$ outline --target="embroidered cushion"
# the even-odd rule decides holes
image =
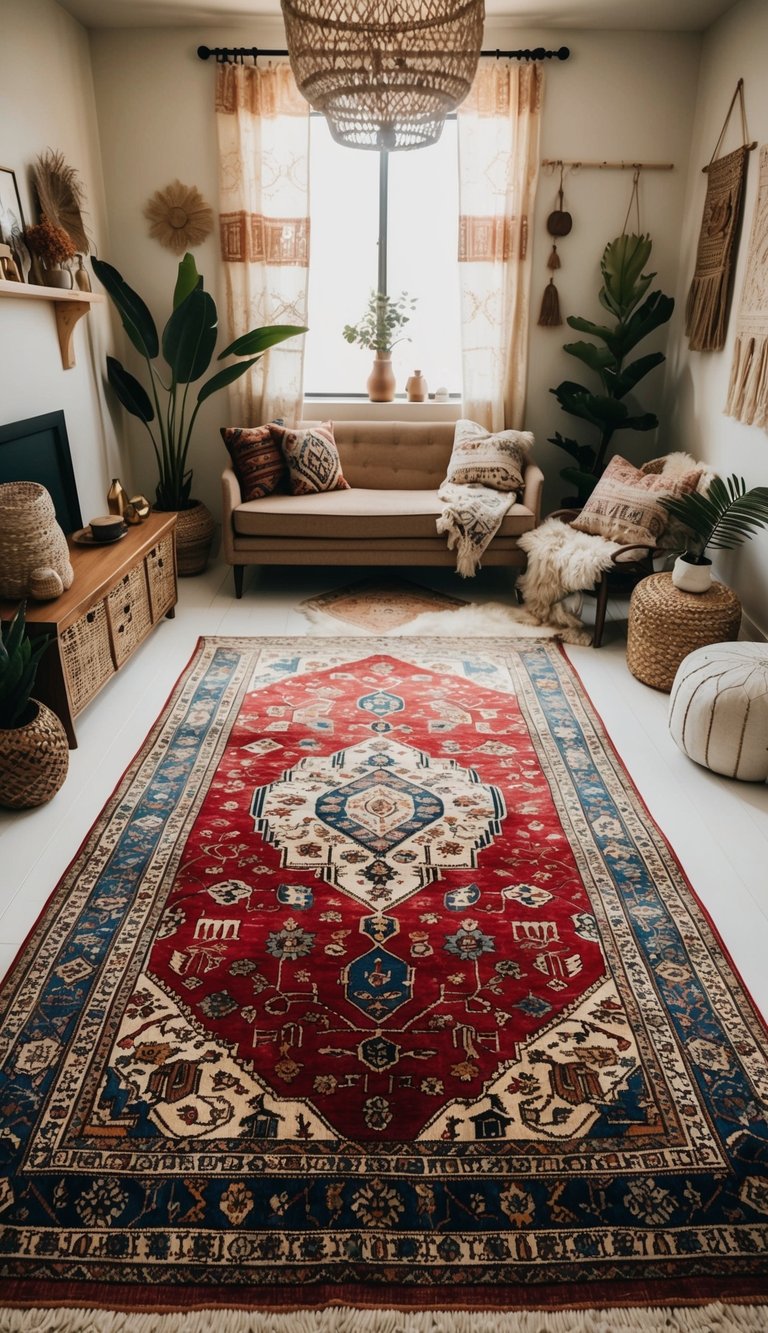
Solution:
[[[288,468],[291,494],[302,495],[350,488],[343,475],[331,420],[311,426],[291,428],[272,424],[271,429],[272,435],[279,445]]]
[[[657,546],[669,522],[669,515],[660,503],[661,498],[676,496],[695,490],[700,477],[700,470],[693,470],[672,476],[645,474],[617,454],[611,459],[597,485],[578,517],[571,526],[582,532],[600,536],[624,545],[638,543]]]
[[[221,428],[221,434],[232,461],[233,469],[240,484],[243,500],[248,501],[264,497],[278,490],[287,490],[288,470],[279,443],[273,436],[270,424],[254,428],[238,427]]]
[[[534,442],[533,434],[511,430],[491,433],[477,423],[461,418],[456,424],[452,453],[445,481],[456,484],[483,485],[499,491],[520,491],[523,487],[523,475],[530,450]]]

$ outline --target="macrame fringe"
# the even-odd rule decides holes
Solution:
[[[561,266],[561,261],[558,253],[556,244],[553,244],[551,252],[547,262],[548,269],[553,270],[558,270]]]
[[[736,340],[725,412],[744,423],[764,427],[768,426],[768,335],[757,338],[741,335]]]
[[[693,278],[687,298],[685,318],[685,333],[689,340],[689,348],[693,351],[709,351],[720,350],[725,345],[728,310],[728,273],[725,269],[717,273]]]
[[[285,1313],[256,1313],[227,1309],[200,1310],[183,1314],[139,1314],[80,1309],[0,1310],[0,1333],[209,1333],[213,1328],[218,1333],[663,1333],[763,1333],[768,1326],[768,1306],[723,1305],[719,1303],[698,1307],[664,1308],[614,1308],[602,1310],[535,1312],[430,1311],[409,1313],[392,1310],[366,1310],[336,1307],[319,1311],[304,1310]]]
[[[550,279],[543,295],[538,324],[542,326],[552,327],[561,325],[562,321],[559,304],[559,297],[557,289],[554,284],[554,279]]]

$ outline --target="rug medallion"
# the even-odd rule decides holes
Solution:
[[[752,1297],[766,1292],[768,1225],[767,1035],[667,845],[642,805],[564,655],[548,641],[333,640],[204,639],[163,714],[32,933],[3,992],[0,1215],[1,1291],[7,1304],[89,1301],[110,1306],[385,1304],[511,1306]]]

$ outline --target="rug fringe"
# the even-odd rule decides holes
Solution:
[[[79,1309],[52,1309],[6,1310],[0,1312],[0,1333],[209,1333],[213,1327],[217,1333],[762,1333],[768,1326],[768,1306],[714,1305],[672,1308],[615,1308],[600,1310],[570,1310],[543,1312],[423,1311],[370,1310],[336,1307],[318,1311],[299,1310],[286,1313],[252,1312],[228,1309],[208,1309],[179,1314],[141,1314]]]

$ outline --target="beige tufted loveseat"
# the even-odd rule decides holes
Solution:
[[[454,437],[454,422],[335,421],[334,432],[344,475],[351,489],[300,496],[277,494],[243,503],[235,472],[228,466],[222,476],[223,555],[233,567],[236,596],[242,596],[244,566],[264,564],[393,565],[454,566],[456,558],[445,537],[436,533],[436,521],[442,508],[437,491],[446,474]],[[510,509],[484,555],[482,564],[524,567],[525,557],[516,539],[539,523],[543,473],[531,462],[525,471],[523,496]]]

